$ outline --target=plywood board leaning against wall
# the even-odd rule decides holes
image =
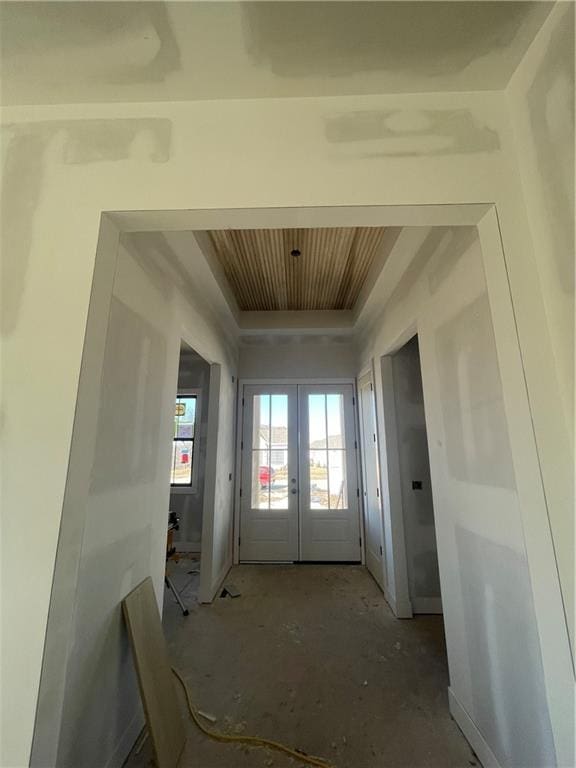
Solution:
[[[158,768],[176,768],[185,743],[185,733],[175,689],[151,577],[147,577],[124,599],[122,604],[134,656],[134,660],[147,722],[152,739]]]

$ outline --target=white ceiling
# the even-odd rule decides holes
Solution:
[[[4,104],[194,100],[198,99],[280,97],[502,89],[552,7],[552,3],[479,0],[475,2],[400,1],[396,2],[103,2],[84,0],[77,2],[0,2],[0,33],[2,80],[1,96]]]

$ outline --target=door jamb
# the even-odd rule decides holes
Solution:
[[[382,487],[382,475],[380,469],[380,438],[378,430],[377,407],[375,387],[375,378],[373,368],[373,363],[371,359],[369,367],[364,370],[358,378],[357,389],[357,396],[359,433],[359,444],[362,458],[363,456],[365,443],[370,442],[365,440],[361,394],[362,389],[369,384],[371,388],[372,402],[374,413],[374,426],[376,441],[375,449],[377,458],[376,474],[377,486],[380,491],[378,501],[380,524],[380,537],[383,589],[386,600],[390,603],[390,597],[388,587],[388,580],[386,546],[384,530],[383,507],[383,501],[384,495]],[[362,507],[363,513],[362,518],[364,529],[364,537],[366,542],[367,516],[367,486],[364,460],[361,461]]]
[[[359,523],[359,527],[361,539],[361,565],[366,566],[366,538],[363,509],[364,487],[362,465],[362,444],[360,430],[360,420],[359,416],[360,412],[359,395],[357,380],[354,380],[352,385],[354,402],[353,407],[353,412],[355,431],[355,441],[356,449],[355,453],[357,482],[359,491],[358,507]]]
[[[240,496],[242,464],[242,452],[241,447],[242,443],[244,414],[243,404],[244,394],[244,380],[238,379],[236,410],[236,444],[234,469],[233,522],[233,565],[239,565],[240,533],[240,505],[241,501]]]
[[[207,437],[204,490],[202,513],[202,525],[200,571],[200,579],[198,597],[199,603],[211,603],[217,591],[227,573],[216,574],[212,583],[208,582],[212,571],[212,563],[214,543],[214,524],[217,471],[218,433],[220,409],[221,367],[219,363],[211,363],[210,368],[208,395]],[[226,572],[229,568],[229,559],[225,565]]]

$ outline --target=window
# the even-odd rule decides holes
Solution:
[[[171,472],[171,486],[192,486],[195,429],[197,406],[197,395],[179,394],[176,399],[174,422],[174,431]]]

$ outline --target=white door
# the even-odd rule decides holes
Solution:
[[[240,561],[361,561],[361,550],[353,390],[352,385],[293,385],[245,385],[243,392],[240,507]]]
[[[372,379],[369,375],[359,381],[360,420],[361,424],[363,467],[364,474],[363,480],[365,535],[366,565],[383,591],[385,590],[385,565],[381,500],[376,429],[375,406]]]
[[[299,391],[300,475],[300,559],[306,561],[361,561],[361,548],[359,510],[359,498],[354,417],[354,393],[352,385],[300,385]]]
[[[298,468],[297,385],[277,386],[244,386],[243,427],[241,449],[242,457],[240,511],[240,558],[244,561],[294,561],[299,559],[298,492]]]

